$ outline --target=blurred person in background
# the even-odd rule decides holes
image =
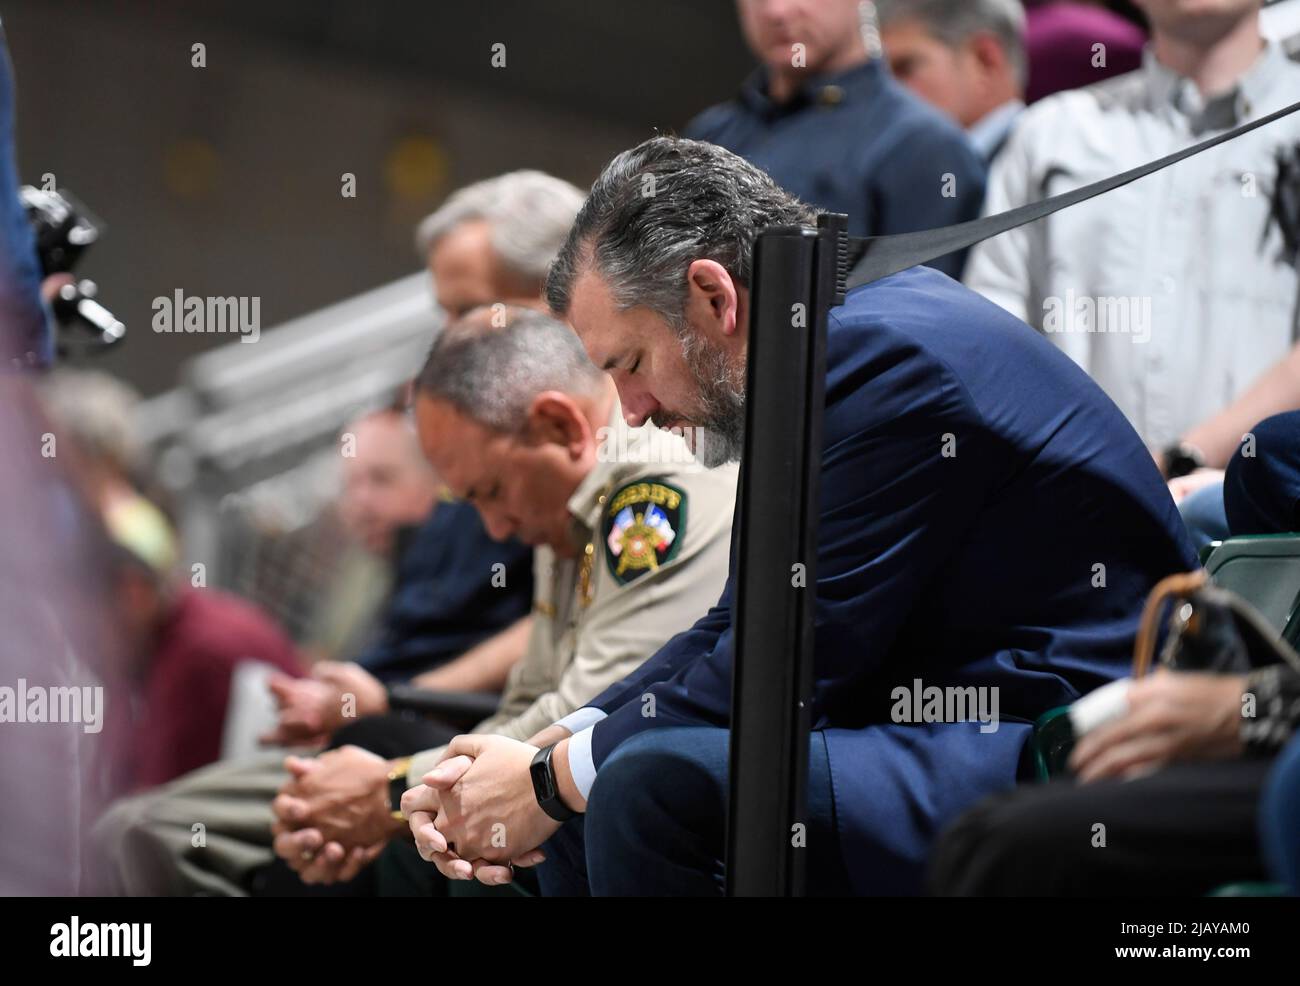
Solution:
[[[1024,40],[1025,15],[1020,0],[876,0],[882,42],[894,77],[960,125],[985,163],[990,162],[1001,148],[1024,105],[1023,97],[1027,74]]]
[[[1059,0],[1026,0],[1026,44],[1028,67],[1026,101],[1031,104],[1054,93],[1087,86],[1112,76],[1125,74],[1140,67],[1147,36],[1140,25],[1101,2],[1063,2]]]
[[[1225,470],[1202,469],[1169,483],[1195,546],[1199,549],[1231,537],[1300,532],[1300,409],[1300,394],[1295,395],[1291,409],[1267,417],[1246,429]],[[1294,355],[1289,357],[1293,388],[1300,388],[1300,372]]]
[[[109,892],[246,895],[258,871],[270,861],[271,800],[290,776],[284,766],[286,748],[314,753],[346,722],[351,741],[389,755],[443,743],[456,731],[433,719],[371,716],[387,708],[389,688],[444,671],[449,688],[498,689],[527,644],[532,587],[532,553],[517,542],[493,542],[470,504],[439,499],[440,482],[423,459],[407,416],[389,408],[348,424],[357,455],[347,462],[344,512],[371,546],[393,550],[394,582],[376,640],[354,663],[318,662],[310,678],[273,677],[270,685],[280,707],[278,726],[266,740],[283,746],[191,772],[147,795],[118,802],[100,821],[96,834]],[[191,826],[196,819],[206,824],[206,846],[191,846]],[[154,851],[135,853],[136,846],[154,847]]]
[[[1256,423],[1272,419],[1295,420],[1287,415],[1300,407],[1300,345],[1293,345],[1285,355],[1221,412],[1212,415],[1186,433],[1185,444],[1194,451],[1191,471],[1170,481],[1169,487],[1198,550],[1211,542],[1244,533],[1225,511],[1225,471],[1215,466],[1227,459],[1234,463],[1260,455],[1260,440]],[[1273,219],[1283,232],[1284,256],[1296,269],[1297,294],[1292,339],[1300,338],[1300,141],[1279,161],[1278,178],[1272,191]],[[1276,441],[1272,442],[1274,455],[1280,450]]]
[[[521,169],[461,187],[416,227],[416,248],[431,272],[438,307],[452,320],[481,305],[508,304],[539,308],[547,271],[586,196],[574,185],[539,171]],[[435,487],[419,483],[420,476],[433,483],[433,474],[415,446],[409,425],[399,432],[394,421],[374,418],[367,425],[386,432],[380,443],[366,442],[365,460],[346,463],[345,520],[357,526],[363,540],[379,551],[396,521],[407,524],[421,497],[434,497]],[[355,694],[360,716],[389,711],[382,670],[391,662],[372,652],[352,664],[320,663],[310,683],[276,682],[275,688],[282,710],[279,727],[269,739],[280,743],[314,743],[341,725],[339,694]],[[528,621],[522,618],[506,637],[485,648],[454,650],[455,661],[423,660],[424,671],[411,683],[434,691],[498,691],[528,640]],[[481,522],[469,504],[446,504],[439,525],[455,520],[459,529],[482,533]],[[410,627],[389,621],[386,633],[396,646],[414,647]]]
[[[983,197],[985,167],[956,126],[892,79],[877,52],[868,48],[872,9],[856,0],[736,0],[744,36],[761,65],[743,84],[737,97],[704,111],[687,125],[683,135],[717,144],[749,160],[810,206],[847,215],[852,235],[880,235],[939,227],[975,218]],[[938,259],[930,265],[958,277],[965,255],[961,253]]]
[[[299,682],[275,679],[280,722],[268,740],[311,753],[345,719],[344,708],[356,717],[342,732],[372,752],[392,756],[445,743],[452,731],[437,721],[388,715],[390,686],[411,683],[441,691],[498,689],[526,647],[531,628],[532,554],[516,542],[488,545],[481,521],[470,503],[440,502],[398,564],[393,599],[375,644],[355,662],[320,664],[312,678]],[[188,775],[152,796],[121,802],[100,820],[95,839],[107,864],[106,885],[114,893],[207,893],[242,896],[264,881],[270,860],[271,800],[291,780],[281,748]],[[493,305],[517,298],[518,304],[540,308],[545,275],[585,196],[568,183],[536,171],[520,171],[477,182],[458,191],[417,227],[416,246],[432,273],[437,304],[453,317],[481,304]],[[434,500],[433,474],[422,460],[409,425],[396,415],[372,418],[367,427],[389,437],[365,443],[368,450],[401,450],[403,466],[380,468],[387,480],[420,484],[423,491],[377,493],[345,511],[379,545],[419,496]],[[189,847],[189,824],[197,817],[221,818],[217,842],[205,853]],[[148,860],[128,860],[125,846],[142,840],[175,847]],[[354,492],[376,482],[359,443],[358,462],[351,463]],[[472,621],[495,625],[495,634],[465,635]],[[493,583],[494,566],[501,566],[506,578]],[[463,640],[459,653],[450,643]]]
[[[1044,332],[1102,386],[1142,436],[1169,480],[1204,466],[1223,467],[1248,425],[1268,413],[1241,414],[1233,404],[1287,355],[1294,342],[1297,269],[1286,242],[1294,233],[1274,215],[1273,199],[1286,151],[1300,141],[1300,120],[1290,117],[1104,196],[986,241],[972,249],[966,284]],[[1300,92],[1300,68],[1260,35],[1259,0],[1140,0],[1154,31],[1142,70],[1086,88],[1055,95],[1026,110],[991,172],[986,212],[998,213],[1113,175],[1282,108]]]
[[[151,788],[220,759],[235,670],[249,661],[265,665],[286,676],[303,673],[298,653],[284,631],[253,603],[212,587],[194,587],[174,576],[175,542],[167,521],[156,507],[138,494],[115,499],[104,511],[104,524],[116,549],[114,571],[115,611],[122,625],[141,692],[133,739],[133,787]]]
[[[35,721],[0,701],[0,833],[0,893],[7,895],[71,895],[93,889],[86,879],[93,861],[85,851],[90,825],[102,807],[124,784],[131,690],[125,671],[126,653],[112,599],[111,550],[97,516],[60,449],[29,381],[19,374],[0,372],[0,575],[0,688],[39,694],[54,689],[99,689],[95,721]]]
[[[55,437],[67,435],[68,443],[65,452],[88,496],[103,509],[118,501],[141,495],[156,502],[159,498],[152,480],[148,453],[135,422],[135,415],[142,398],[132,386],[106,372],[60,367],[41,380],[39,387],[41,401],[55,425]]]
[[[415,243],[433,278],[438,305],[453,321],[477,306],[499,303],[538,307],[549,264],[558,251],[586,195],[572,184],[536,170],[520,170],[477,182],[457,191],[438,209],[418,225]]]
[[[351,719],[388,712],[387,685],[408,683],[440,691],[499,691],[527,642],[530,620],[527,614],[530,552],[517,542],[494,543],[470,505],[441,497],[443,486],[421,454],[411,422],[404,413],[390,409],[369,414],[346,426],[355,439],[355,456],[345,457],[341,515],[369,550],[389,558],[394,567],[393,586],[376,639],[352,662],[318,661],[308,679],[275,676],[269,683],[280,707],[279,725],[265,741],[285,746],[318,745]],[[504,566],[501,587],[484,580],[449,577],[449,573],[487,571],[498,562]],[[355,704],[344,702],[344,695],[353,695]]]
[[[55,370],[41,388],[56,455],[64,457],[88,499],[95,505],[113,548],[110,581],[114,610],[127,651],[129,672],[139,691],[135,704],[130,781],[137,789],[155,786],[219,759],[235,668],[247,662],[260,662],[291,676],[302,673],[298,655],[285,633],[254,604],[211,587],[191,585],[175,573],[178,548],[168,519],[139,489],[149,486],[145,453],[132,420],[139,397],[129,386],[103,372]]]

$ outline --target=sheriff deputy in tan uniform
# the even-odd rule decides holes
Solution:
[[[709,471],[680,461],[676,465],[652,461],[599,461],[569,500],[572,545],[581,549],[577,555],[562,558],[548,545],[537,545],[534,563],[536,592],[531,633],[525,655],[509,674],[498,712],[471,730],[527,740],[634,670],[675,631],[686,629],[716,601],[726,577],[729,538],[736,484],[735,465]],[[681,439],[650,427],[628,428],[616,398],[603,449],[620,446],[636,457],[651,450],[652,445],[679,443],[680,455],[690,455]],[[441,759],[442,746],[411,757],[407,773],[411,787]]]
[[[415,410],[422,448],[453,494],[474,504],[494,538],[514,536],[535,547],[535,603],[529,647],[509,675],[498,712],[473,730],[528,740],[630,673],[677,632],[687,629],[716,602],[726,581],[737,474],[734,466],[707,471],[695,463],[682,438],[650,427],[627,427],[611,380],[591,364],[570,328],[536,311],[496,306],[474,312],[443,330],[416,382]],[[240,857],[242,874],[251,860],[269,861],[269,844],[310,884],[351,879],[406,827],[394,812],[406,787],[415,785],[442,758],[443,746],[390,761],[351,745],[309,760],[290,759],[287,784],[264,792],[275,822],[233,834],[235,852],[223,837],[208,863],[191,847],[186,819],[220,816],[200,803],[197,790],[174,792],[168,809],[137,812],[129,824],[116,826],[116,848],[179,856],[178,870],[203,866],[202,886],[212,893],[214,875]],[[238,878],[224,892],[243,892]],[[165,886],[178,888],[174,872]]]
[[[456,495],[466,495],[480,510],[493,538],[513,535],[535,546],[535,602],[527,653],[509,674],[499,711],[472,731],[528,740],[634,670],[673,634],[690,626],[716,602],[726,580],[737,477],[735,464],[708,471],[695,463],[683,438],[651,427],[629,428],[610,380],[588,362],[570,329],[544,315],[515,309],[509,327],[483,330],[469,317],[443,334],[417,384],[416,410],[425,452]],[[589,467],[574,463],[574,477],[588,469],[566,502],[563,524],[547,532],[545,518],[529,518],[536,488],[517,475],[511,490],[511,451],[489,451],[494,440],[507,447],[517,442],[476,417],[478,402],[493,404],[490,381],[516,376],[515,360],[536,366],[538,348],[569,349],[563,391],[558,378],[539,390],[540,379],[515,398],[533,405],[546,390],[563,394],[587,420]],[[411,757],[406,775],[411,787],[442,758],[442,746]],[[554,421],[543,418],[537,430],[561,434]]]

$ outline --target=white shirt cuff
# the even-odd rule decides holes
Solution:
[[[575,785],[584,801],[588,799],[596,777],[596,771],[592,751],[592,742],[593,728],[590,726],[577,732],[569,739],[567,751],[570,772]]]
[[[446,745],[415,754],[411,759],[406,777],[408,788],[423,785],[423,776],[432,771],[441,761],[446,751]]]
[[[597,722],[606,717],[606,713],[594,707],[582,707],[559,720],[554,724],[565,728],[573,735],[592,726]]]

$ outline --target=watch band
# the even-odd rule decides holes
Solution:
[[[1172,479],[1187,475],[1205,466],[1206,460],[1202,451],[1192,444],[1180,441],[1168,446],[1162,453],[1162,462],[1166,478]]]
[[[401,810],[401,799],[408,787],[407,776],[413,757],[405,757],[397,760],[387,775],[388,784],[390,813],[395,820],[406,820]]]
[[[541,809],[551,818],[560,822],[566,822],[577,814],[565,805],[559,794],[558,783],[554,772],[553,755],[556,742],[540,749],[534,757],[530,766],[530,770],[535,796]]]

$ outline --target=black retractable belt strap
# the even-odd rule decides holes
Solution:
[[[1125,172],[1070,191],[999,214],[941,228],[901,234],[848,239],[849,265],[852,269],[844,289],[849,290],[917,265],[923,264],[1120,187],[1299,111],[1300,103],[1296,103],[1202,142]]]

